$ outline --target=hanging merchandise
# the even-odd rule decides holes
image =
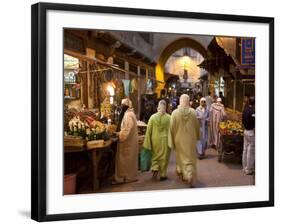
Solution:
[[[109,118],[113,119],[114,117],[114,98],[116,93],[115,91],[116,87],[114,83],[112,82],[101,83],[102,88],[100,89],[101,91],[101,106],[100,104],[101,115],[105,117],[105,118]]]
[[[101,97],[100,90],[101,81],[100,77],[102,76],[101,72],[97,72],[97,71],[93,73],[93,107],[98,108],[100,105],[100,101]],[[96,66],[95,69],[97,68]]]
[[[128,97],[130,93],[130,80],[127,80],[123,79],[122,81],[124,86],[124,90],[125,96],[127,96]]]
[[[117,101],[118,105],[125,96],[123,95],[125,95],[124,92],[124,87],[123,82],[119,79],[117,79],[112,82],[114,83],[116,87],[115,92],[116,90],[116,96],[115,100]]]
[[[106,97],[101,104],[100,111],[101,109],[101,116],[106,118],[110,118],[113,119],[114,112],[113,110],[113,106],[110,102],[110,97]]]
[[[153,83],[151,79],[147,79],[146,85],[146,89],[148,89],[152,90],[153,88]]]
[[[130,87],[131,93],[133,93],[133,92],[138,90],[138,82],[136,78],[134,78],[131,82],[131,89]]]
[[[113,78],[113,71],[111,69],[107,69],[109,70],[104,71],[105,80],[107,81],[111,81]]]

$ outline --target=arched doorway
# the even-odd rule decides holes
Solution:
[[[165,88],[164,87],[166,78],[164,74],[165,70],[165,64],[170,56],[179,49],[188,47],[193,49],[197,51],[205,58],[207,55],[207,51],[203,45],[197,41],[193,39],[186,37],[185,38],[181,38],[174,41],[167,46],[162,52],[158,60],[156,67],[156,79],[159,81],[156,91],[159,96],[161,89]]]

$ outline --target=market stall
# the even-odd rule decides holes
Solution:
[[[87,115],[85,113],[79,112],[80,116],[78,115],[73,118],[69,121],[69,131],[65,133],[64,140],[64,154],[84,153],[88,154],[91,161],[92,177],[93,191],[100,189],[101,183],[105,178],[108,178],[114,174],[115,160],[115,156],[117,147],[118,139],[115,134],[116,129],[116,125],[112,124],[103,124],[102,122],[94,120],[91,116]],[[144,122],[138,121],[139,149],[143,144],[146,127],[146,125]],[[107,153],[107,161],[102,161],[103,157]]]
[[[112,167],[114,167],[114,158],[116,149],[116,145],[117,139],[114,133],[116,130],[116,125],[112,124],[104,124],[97,120],[96,114],[94,114],[89,111],[85,110],[86,111],[81,111],[75,114],[75,116],[69,120],[68,125],[68,129],[66,129],[64,139],[64,147],[65,159],[70,154],[76,157],[76,158],[82,154],[87,155],[90,160],[91,165],[87,165],[92,169],[92,181],[93,189],[96,190],[99,188],[101,179],[108,177],[113,174],[114,170]],[[103,158],[106,160],[107,165],[103,166],[101,165]],[[82,166],[81,164],[79,168]]]
[[[73,57],[80,59],[75,61],[76,63],[75,71],[71,71],[79,82],[79,85],[74,85],[79,91],[78,97],[69,97],[68,85],[65,91],[64,124],[64,143],[65,165],[65,175],[76,174],[77,180],[82,179],[85,181],[91,178],[91,185],[94,191],[98,190],[101,186],[103,181],[109,180],[114,174],[115,160],[115,155],[117,150],[118,138],[116,134],[118,128],[121,100],[126,97],[132,92],[136,92],[137,83],[130,80],[126,81],[125,76],[126,71],[117,67],[112,63],[102,61],[94,57],[90,57],[66,50],[65,53],[69,54]],[[139,148],[143,144],[146,125],[144,122],[138,121],[139,139]],[[136,73],[129,72],[129,76],[135,81],[137,77]],[[138,102],[138,97],[132,99],[134,105]],[[78,182],[76,193],[80,190],[79,186],[84,184]],[[82,175],[85,178],[78,178]],[[66,75],[65,78],[70,79]]]
[[[227,120],[220,122],[219,127],[219,138],[220,138],[218,150],[218,162],[222,162],[225,158],[231,156],[238,160],[237,161],[241,162],[242,155],[243,149],[243,131],[241,119],[241,113],[236,112],[229,109],[227,109]]]

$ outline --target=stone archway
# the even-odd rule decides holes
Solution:
[[[185,37],[176,40],[169,44],[162,52],[157,62],[156,69],[156,79],[160,82],[157,87],[156,91],[159,96],[160,91],[164,88],[165,77],[164,75],[165,69],[165,65],[168,59],[173,53],[182,48],[188,47],[198,51],[205,59],[207,55],[207,51],[203,45],[197,41],[191,38]]]

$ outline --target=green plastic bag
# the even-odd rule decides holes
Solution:
[[[152,154],[151,150],[147,149],[142,147],[142,149],[140,155],[140,168],[142,172],[147,171],[149,171],[151,166],[151,160]]]

